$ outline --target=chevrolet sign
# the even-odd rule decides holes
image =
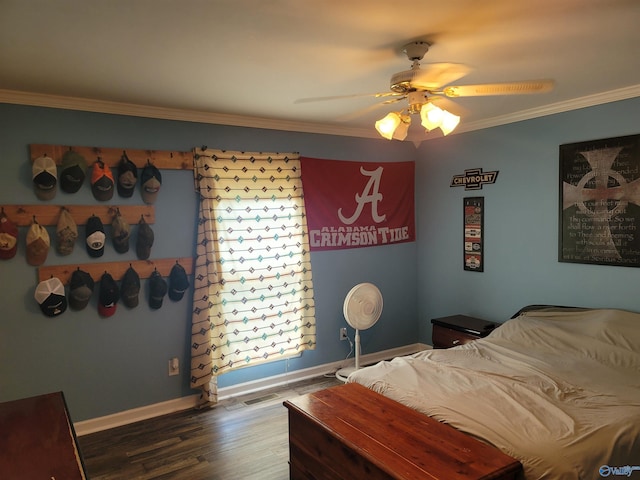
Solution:
[[[465,186],[465,190],[476,190],[481,189],[484,184],[494,184],[499,172],[497,171],[487,172],[483,172],[481,168],[476,168],[465,170],[463,175],[457,175],[453,176],[450,187],[461,186]]]

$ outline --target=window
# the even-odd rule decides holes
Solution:
[[[201,200],[199,214],[194,290],[194,309],[192,323],[192,388],[202,388],[204,401],[216,401],[216,376],[230,370],[284,358],[315,347],[315,311],[307,228],[298,155],[228,152],[216,150],[198,149],[194,159],[195,184]]]

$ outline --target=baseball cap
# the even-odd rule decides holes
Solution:
[[[139,275],[131,265],[126,271],[122,279],[121,286],[121,294],[123,303],[129,308],[133,308],[139,305],[140,280]]]
[[[151,248],[154,242],[154,233],[150,226],[146,222],[142,216],[138,224],[138,229],[136,245],[136,250],[138,258],[142,260],[145,260],[149,258],[151,252]]]
[[[117,169],[117,189],[119,196],[127,198],[132,197],[137,181],[138,176],[137,167],[127,156],[124,151]]]
[[[34,296],[39,305],[41,310],[46,316],[53,317],[59,315],[65,311],[67,307],[67,299],[66,299],[64,286],[60,280],[55,277],[51,277],[50,279],[42,281],[36,287]]]
[[[34,220],[27,233],[26,240],[26,257],[28,265],[37,266],[42,265],[46,260],[50,246],[50,238],[45,227],[41,226],[34,218]]]
[[[150,308],[154,309],[158,309],[162,307],[164,297],[167,293],[168,288],[167,283],[158,271],[154,270],[149,280],[150,284],[149,289],[150,293],[149,300],[149,304]]]
[[[109,166],[107,165],[99,159],[93,164],[91,183],[92,192],[95,199],[99,201],[109,201],[113,196],[114,184],[114,180],[112,172]]]
[[[0,213],[0,258],[5,260],[13,258],[16,254],[19,234],[17,226],[8,218],[3,209]]]
[[[41,200],[50,200],[55,197],[57,189],[57,167],[53,159],[45,155],[43,155],[35,159],[32,166],[32,177],[35,195]]]
[[[126,253],[129,249],[130,226],[122,216],[118,208],[111,225],[112,229],[112,237],[114,248],[118,253]]]
[[[60,178],[60,188],[67,193],[75,193],[80,189],[86,178],[87,163],[84,157],[78,153],[72,150],[68,150],[62,155]]]
[[[102,222],[99,217],[92,215],[87,221],[85,230],[86,238],[86,246],[88,254],[92,257],[101,257],[104,252],[104,246],[106,237]]]
[[[71,274],[70,287],[68,298],[68,302],[70,307],[75,310],[82,310],[87,306],[94,291],[95,282],[89,273],[78,268]]]
[[[77,226],[69,210],[63,207],[61,210],[56,229],[57,245],[57,250],[60,255],[68,255],[72,253],[78,234]]]
[[[104,317],[111,317],[115,312],[120,293],[119,288],[117,284],[109,273],[105,272],[102,276],[100,282],[98,309],[99,314]]]
[[[178,301],[182,299],[184,294],[189,287],[189,281],[185,270],[179,263],[175,263],[172,268],[169,275],[169,284],[168,295],[171,300]]]
[[[144,202],[148,204],[152,204],[155,203],[156,199],[162,183],[162,177],[159,169],[148,161],[141,173],[141,195]]]

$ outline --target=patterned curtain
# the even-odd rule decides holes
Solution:
[[[300,174],[300,161],[297,154],[276,154],[228,152],[203,148],[194,150],[194,167],[195,187],[200,196],[192,325],[191,387],[201,389],[201,403],[215,403],[217,399],[217,375],[235,369],[285,358],[316,347],[315,309],[306,218]]]

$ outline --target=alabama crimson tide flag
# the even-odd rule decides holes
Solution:
[[[311,251],[365,247],[415,241],[414,197],[414,162],[362,162],[329,160],[301,157],[301,171]]]

